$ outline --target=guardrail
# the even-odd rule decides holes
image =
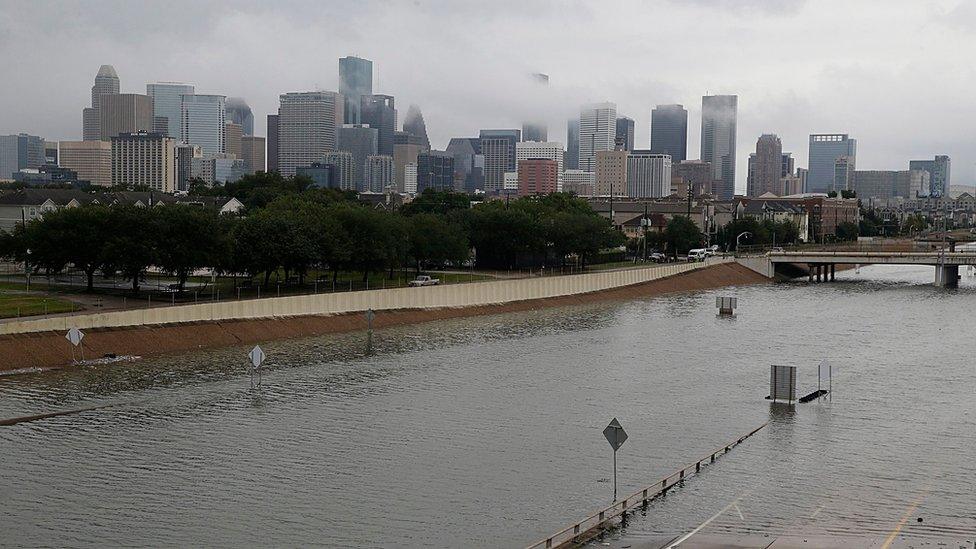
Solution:
[[[667,493],[667,491],[684,480],[687,476],[700,472],[703,465],[714,463],[717,457],[726,453],[768,425],[768,421],[741,437],[693,463],[678,470],[658,482],[635,492],[628,497],[619,500],[589,516],[558,531],[551,535],[528,546],[527,549],[561,549],[584,543],[611,525],[612,519],[619,517],[625,522],[627,513],[638,508],[645,508],[648,502]]]

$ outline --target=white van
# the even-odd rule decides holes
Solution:
[[[698,249],[692,249],[688,251],[687,258],[688,261],[704,261],[707,256],[706,249],[702,248]]]

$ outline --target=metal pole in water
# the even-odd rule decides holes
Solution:
[[[616,456],[617,452],[615,449],[613,452],[613,502],[617,502],[617,477]]]

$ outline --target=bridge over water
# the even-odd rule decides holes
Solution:
[[[880,264],[903,265],[929,265],[935,267],[935,285],[941,287],[958,287],[959,266],[976,265],[976,250],[958,251],[950,250],[916,251],[871,251],[847,250],[827,251],[823,250],[771,252],[759,258],[750,258],[750,261],[771,276],[775,275],[778,267],[789,265],[806,266],[809,281],[820,281],[834,280],[836,265],[865,265]]]

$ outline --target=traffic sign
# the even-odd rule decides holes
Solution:
[[[67,333],[65,337],[72,345],[77,346],[80,344],[85,334],[80,330],[76,327],[72,327]]]
[[[371,324],[375,316],[375,312],[371,309],[366,310],[366,317],[368,322]]]
[[[266,355],[260,346],[255,346],[248,355],[251,361],[253,369],[259,368],[265,359]]]
[[[628,436],[621,425],[616,418],[613,418],[609,425],[602,431],[615,453],[627,440]]]

